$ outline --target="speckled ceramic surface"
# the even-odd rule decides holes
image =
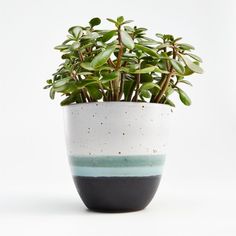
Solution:
[[[101,103],[93,103],[70,105],[64,107],[66,141],[68,154],[72,172],[75,184],[82,199],[88,208],[97,210],[114,211],[121,211],[136,210],[144,208],[150,201],[155,193],[159,183],[165,158],[167,137],[168,135],[168,122],[171,112],[171,108],[165,105],[145,103],[119,102],[103,102]]]

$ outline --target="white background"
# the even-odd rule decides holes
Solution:
[[[232,0],[189,0],[167,1],[150,0],[140,1],[91,1],[69,0],[65,1],[47,0],[36,1],[30,0],[0,0],[0,26],[1,34],[0,41],[0,163],[0,235],[24,235],[55,235],[59,236],[88,235],[106,236],[115,235],[209,236],[213,235],[236,236],[236,103],[235,99],[236,89],[235,67],[236,37],[235,25],[236,19],[236,3]],[[193,106],[187,108],[180,104],[175,109],[169,153],[162,182],[155,198],[146,210],[134,213],[112,214],[92,213],[86,209],[79,198],[73,185],[67,160],[64,140],[62,111],[58,101],[49,100],[48,91],[41,90],[45,82],[56,69],[60,61],[59,53],[53,50],[53,47],[63,41],[69,27],[77,24],[84,25],[94,16],[114,18],[122,14],[128,19],[133,19],[140,26],[147,27],[151,37],[155,32],[172,33],[177,36],[183,36],[185,41],[195,45],[196,51],[204,60],[205,74],[192,77],[193,88],[186,88],[193,101]],[[104,23],[105,27],[109,27],[110,23]]]

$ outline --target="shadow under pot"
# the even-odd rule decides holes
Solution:
[[[124,102],[103,102],[99,103],[89,103],[69,105],[64,107],[65,132],[68,156],[75,185],[80,196],[87,208],[97,211],[110,212],[120,212],[135,211],[143,209],[150,203],[155,194],[161,179],[163,164],[164,166],[166,144],[168,133],[169,118],[172,110],[170,106],[159,104]]]

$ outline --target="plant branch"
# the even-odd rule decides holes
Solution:
[[[171,78],[173,74],[173,68],[171,67],[170,73],[167,75],[164,81],[164,83],[161,87],[161,89],[159,93],[158,93],[154,99],[155,104],[156,103],[159,103],[162,97],[165,93],[167,89]]]
[[[140,83],[140,74],[136,74],[135,79],[136,77],[136,87],[135,94],[132,100],[132,101],[137,102],[138,100],[139,89]]]

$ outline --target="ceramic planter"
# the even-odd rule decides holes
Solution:
[[[161,178],[163,166],[165,159],[165,154],[168,129],[168,122],[171,111],[171,107],[166,105],[146,103],[118,102],[103,102],[99,103],[91,103],[70,105],[64,107],[66,141],[68,154],[73,177],[77,189],[79,194],[86,206],[90,209],[100,211],[133,211],[142,209],[146,207],[152,199],[158,187]]]

